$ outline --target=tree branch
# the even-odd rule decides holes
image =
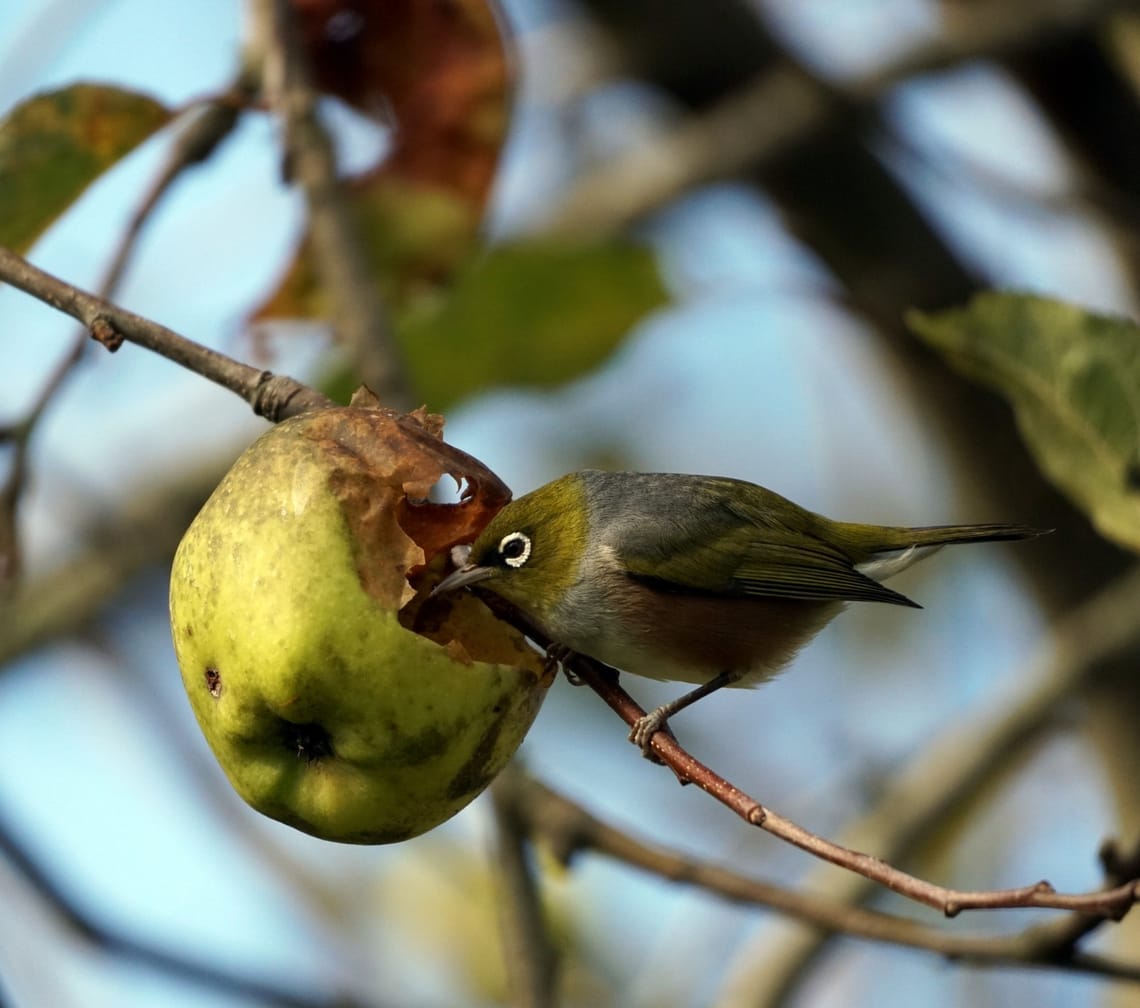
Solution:
[[[27,414],[21,419],[4,427],[0,432],[0,443],[7,442],[12,446],[12,454],[7,474],[0,489],[0,600],[6,599],[15,591],[22,574],[22,551],[17,530],[17,516],[20,499],[26,486],[31,440],[38,423],[61,386],[82,358],[86,343],[86,334],[76,338],[66,354],[57,364],[41,388]]]
[[[256,414],[275,422],[308,410],[336,404],[324,395],[291,378],[254,368],[188,339],[169,329],[65,282],[37,268],[10,250],[0,247],[0,279],[78,320],[107,349],[114,352],[126,341],[148,349],[236,393],[248,402]]]
[[[1058,893],[1046,880],[1010,889],[976,891],[958,890],[936,885],[899,870],[883,860],[827,840],[766,807],[696,759],[666,732],[658,732],[652,739],[652,753],[675,773],[681,784],[693,783],[746,821],[815,856],[879,884],[899,894],[954,917],[963,910],[1035,907],[1072,910],[1101,917],[1122,918],[1140,898],[1140,880],[1134,879],[1111,888],[1076,894]],[[631,727],[646,714],[619,684],[617,671],[585,655],[569,654],[563,662],[576,679],[593,689],[611,709]],[[508,603],[494,594],[473,589],[493,611],[549,652],[555,645],[551,638]],[[1140,631],[1129,610],[1126,639],[1132,641]],[[1140,572],[1134,572],[1128,582],[1129,598],[1137,591]]]
[[[510,797],[515,779],[525,776],[512,762],[499,776],[489,789],[496,831],[494,856],[501,897],[498,902],[504,961],[510,994],[510,1005],[514,1008],[553,1008],[558,1002],[555,992],[556,964],[544,917],[537,880],[529,859],[527,845],[529,826],[520,818],[518,806]]]
[[[1134,615],[1140,607],[1140,568],[1134,568],[1059,620],[1020,680],[1025,686],[994,709],[990,700],[984,708],[962,718],[907,761],[906,767],[890,782],[873,810],[844,829],[843,843],[872,847],[894,861],[951,814],[983,781],[994,778],[1000,767],[1016,759],[1029,739],[1047,725],[1066,700],[1084,686],[1098,667],[1137,646],[1140,630]],[[726,988],[724,1004],[756,1005],[780,1003],[788,988],[819,951],[826,936],[800,928],[789,927],[741,948]],[[807,888],[826,890],[836,898],[853,904],[867,898],[873,889],[863,879],[824,867],[806,881]]]
[[[120,239],[116,253],[98,290],[101,297],[112,298],[124,274],[139,236],[159,204],[187,169],[208,159],[233,130],[251,95],[251,83],[243,73],[227,90],[192,107],[184,114],[185,122],[176,135],[163,165],[131,216]]]
[[[1017,965],[1060,969],[1140,982],[1140,964],[1130,964],[1081,955],[1075,949],[1074,930],[1082,935],[1099,921],[1075,912],[1009,936],[957,934],[901,916],[855,907],[805,891],[795,890],[758,880],[657,845],[646,844],[607,824],[531,776],[518,772],[498,779],[498,801],[507,805],[533,838],[544,841],[564,865],[582,851],[594,851],[668,880],[697,886],[732,901],[775,909],[828,935],[839,933],[858,938],[923,950],[976,965],[1009,966]],[[1125,875],[1140,876],[1140,845],[1129,860],[1111,866]]]
[[[360,382],[369,386],[386,406],[404,410],[414,407],[407,378],[357,222],[338,178],[334,149],[317,113],[318,94],[311,82],[303,47],[288,3],[283,0],[256,0],[252,7],[256,27],[254,35],[262,46],[263,87],[270,106],[276,110],[282,125],[287,175],[298,182],[309,206],[308,235],[312,244],[314,266],[330,299],[332,329],[338,341],[352,353]]]
[[[984,6],[984,16],[960,20],[943,36],[867,76],[834,87],[788,64],[779,64],[759,74],[754,81],[644,145],[629,150],[579,178],[561,198],[553,214],[537,228],[541,233],[579,235],[619,232],[697,185],[732,176],[768,163],[788,149],[824,132],[839,116],[851,117],[871,111],[894,87],[921,74],[937,72],[973,59],[1000,59],[1118,11],[1140,7],[1136,0],[1052,0],[1046,3],[1016,4],[1013,15],[993,5]]]
[[[193,113],[176,137],[165,163],[132,215],[98,290],[99,296],[106,299],[112,297],[123,277],[139,235],[154,211],[174,183],[189,166],[205,160],[231,131],[236,122],[246,88],[240,79],[226,94],[206,102]],[[14,590],[20,575],[21,551],[16,530],[16,514],[26,481],[30,446],[36,427],[60,388],[82,359],[88,344],[86,329],[77,333],[69,350],[49,376],[26,415],[0,431],[0,441],[9,441],[13,448],[9,471],[0,492],[0,599]]]
[[[294,988],[270,984],[252,977],[233,973],[212,965],[183,958],[160,947],[116,932],[82,910],[35,859],[30,850],[19,841],[4,818],[0,815],[0,851],[43,900],[56,911],[59,917],[78,938],[103,952],[208,989],[285,1008],[367,1008],[345,994],[329,997],[300,995]]]

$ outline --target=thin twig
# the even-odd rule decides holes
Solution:
[[[0,815],[0,852],[30,885],[44,902],[55,910],[59,917],[77,937],[105,953],[202,987],[245,999],[290,1008],[365,1008],[361,1003],[345,994],[329,996],[305,995],[297,992],[296,987],[274,985],[259,979],[234,973],[216,965],[190,960],[156,945],[119,933],[88,914],[55,882],[26,845],[20,842],[4,818]]]
[[[159,204],[187,169],[208,159],[233,130],[250,97],[251,85],[244,74],[226,90],[186,110],[184,116],[186,121],[175,137],[163,165],[130,217],[102,283],[97,289],[99,296],[110,299],[117,289],[135,248],[139,236]]]
[[[39,269],[10,250],[0,247],[0,279],[80,321],[97,340],[113,352],[125,341],[144,347],[236,393],[250,404],[255,413],[275,422],[310,409],[336,405],[327,397],[294,379],[254,368],[188,339],[169,329],[65,282]]]
[[[142,230],[158,205],[187,167],[205,160],[233,129],[247,88],[240,80],[224,95],[211,99],[189,113],[188,121],[178,134],[162,168],[135,210],[117,245],[115,253],[97,290],[99,298],[110,299],[118,288]],[[16,529],[16,513],[26,484],[30,446],[37,425],[65,381],[83,359],[88,342],[88,331],[82,328],[75,336],[69,349],[51,373],[25,416],[0,431],[0,440],[11,442],[13,450],[9,469],[0,494],[0,598],[14,589],[20,577],[21,551]]]
[[[5,598],[15,590],[22,574],[22,552],[17,531],[16,520],[20,499],[26,486],[31,440],[38,423],[59,389],[81,359],[86,343],[86,334],[81,338],[76,338],[68,352],[57,364],[40,390],[28,412],[21,420],[6,427],[0,432],[0,442],[6,441],[13,447],[8,471],[0,492],[0,598]]]
[[[656,845],[647,844],[602,821],[577,804],[529,775],[517,773],[497,781],[499,803],[507,805],[532,837],[543,840],[561,862],[568,863],[579,852],[596,852],[674,882],[691,884],[735,902],[771,908],[829,934],[839,934],[918,949],[978,965],[1019,965],[1061,969],[1140,982],[1140,965],[1083,956],[1076,952],[1073,931],[1080,929],[1082,936],[1091,925],[1088,915],[1073,913],[1009,936],[959,934],[902,916],[848,905],[805,890],[792,889],[755,879]],[[1140,875],[1140,859],[1134,855],[1126,870]]]
[[[809,831],[755,800],[693,757],[672,738],[660,732],[653,738],[652,750],[683,782],[696,784],[746,821],[817,857],[863,876],[907,898],[939,910],[950,918],[965,910],[1039,907],[1072,910],[1119,919],[1140,899],[1140,888],[1135,880],[1111,889],[1078,894],[1059,893],[1045,880],[1014,888],[979,891],[958,890],[936,885],[901,871],[881,859],[837,844]],[[607,667],[576,655],[572,662],[574,674],[594,690],[631,728],[647,713],[618,684]]]
[[[373,267],[368,258],[357,221],[352,212],[338,176],[334,149],[317,112],[318,94],[311,82],[306,59],[289,4],[283,0],[257,0],[252,7],[256,25],[255,36],[262,46],[262,85],[269,104],[281,119],[288,176],[298,182],[308,202],[308,234],[312,244],[314,267],[330,302],[330,323],[337,340],[352,353],[360,382],[371,388],[386,406],[405,410],[413,406],[401,356],[381,300]]]
[[[517,805],[507,797],[514,780],[524,774],[513,763],[502,772],[491,787],[490,794],[496,829],[494,859],[501,895],[498,903],[504,962],[508,979],[509,1003],[513,1008],[552,1008],[557,1002],[555,995],[555,957],[545,921],[537,882],[528,851],[528,830],[519,817]]]
[[[1040,907],[1071,910],[1119,920],[1140,898],[1140,880],[1132,880],[1112,888],[1077,894],[1058,893],[1046,880],[1010,889],[976,891],[960,890],[939,886],[904,872],[881,859],[827,840],[766,807],[692,756],[668,732],[658,732],[651,741],[654,755],[674,772],[680,782],[695,784],[746,821],[819,858],[856,873],[906,897],[953,917],[964,910]],[[627,725],[634,726],[646,713],[619,684],[617,671],[591,658],[572,653],[563,664],[571,670],[575,678],[591,688]],[[552,639],[509,604],[493,594],[474,589],[493,610],[545,649],[553,647]]]
[[[988,780],[1024,751],[1024,744],[1045,726],[1099,666],[1137,646],[1140,625],[1134,616],[1140,607],[1140,566],[1121,576],[1056,623],[1030,666],[1017,680],[1026,684],[1018,693],[996,706],[993,702],[958,720],[913,756],[889,783],[872,811],[846,827],[841,838],[847,844],[871,847],[896,862]],[[791,926],[769,932],[741,949],[717,1002],[727,1005],[778,1004],[823,945],[823,935]],[[854,904],[869,897],[874,888],[863,879],[823,866],[805,882],[806,888],[826,891],[836,899]]]

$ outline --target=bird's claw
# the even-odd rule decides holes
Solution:
[[[547,673],[553,675],[560,666],[568,682],[574,686],[583,686],[583,680],[569,667],[569,661],[576,653],[571,648],[559,643],[552,643],[546,649],[544,663],[544,668]]]
[[[659,708],[639,718],[632,726],[629,735],[629,740],[639,748],[646,759],[659,764],[663,762],[659,756],[652,750],[652,742],[655,735],[660,731],[676,742],[676,738],[667,723],[668,713],[664,710]]]

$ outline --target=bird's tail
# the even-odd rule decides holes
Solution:
[[[995,523],[991,524],[930,526],[925,527],[884,529],[895,534],[905,545],[938,546],[971,542],[1020,540],[1032,538],[1046,534],[1051,531],[1026,526]]]
[[[976,542],[1021,540],[1036,537],[1050,531],[1025,526],[1005,524],[979,524],[975,525],[953,525],[918,527],[883,527],[876,530],[879,541],[865,547],[866,559],[856,563],[856,569],[876,581],[883,581],[897,574],[946,545]]]

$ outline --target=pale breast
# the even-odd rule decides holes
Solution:
[[[788,599],[694,595],[658,590],[608,565],[587,578],[588,590],[578,586],[568,594],[549,629],[562,643],[622,670],[655,679],[701,683],[723,671],[747,670],[738,686],[754,685],[769,677],[790,661],[801,647],[842,609],[842,604]]]

